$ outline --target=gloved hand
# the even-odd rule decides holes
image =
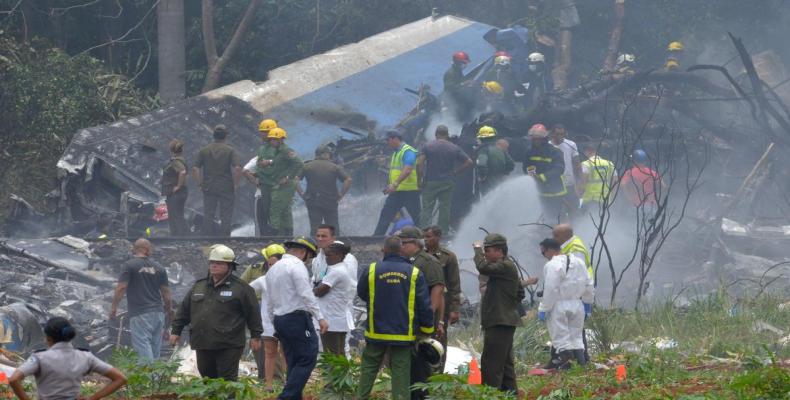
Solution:
[[[540,311],[539,313],[538,311],[538,320],[542,322],[545,322],[546,313],[544,311]]]
[[[592,304],[583,303],[584,306],[585,318],[586,319],[591,316],[592,312]]]

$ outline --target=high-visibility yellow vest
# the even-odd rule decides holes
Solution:
[[[588,250],[586,246],[583,241],[579,237],[574,235],[571,239],[568,244],[561,249],[561,253],[565,255],[569,255],[573,253],[582,253],[584,256],[584,262],[587,267],[588,275],[591,279],[594,279],[594,272],[592,267],[590,255]]]
[[[607,196],[610,189],[611,180],[614,174],[615,168],[613,163],[597,156],[595,156],[581,163],[586,167],[589,172],[585,189],[582,199],[584,203],[592,202],[596,202],[600,203]]]
[[[407,144],[404,143],[401,148],[392,155],[389,174],[389,183],[394,185],[400,177],[402,170],[404,166],[403,161],[403,156],[407,150],[411,150],[416,154],[417,150]],[[409,175],[396,189],[396,191],[415,191],[419,189],[416,168]]]

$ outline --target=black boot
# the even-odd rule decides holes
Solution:
[[[575,349],[577,350],[573,350],[574,357],[577,363],[581,366],[585,366],[587,363],[587,357],[584,349]]]

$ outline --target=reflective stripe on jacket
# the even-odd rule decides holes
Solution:
[[[586,167],[589,172],[583,196],[584,203],[593,202],[602,202],[604,198],[608,195],[612,178],[615,170],[613,163],[597,156],[595,156],[581,163]]]
[[[566,245],[561,248],[561,253],[565,255],[569,255],[575,253],[579,253],[583,254],[584,258],[584,262],[587,267],[588,275],[590,279],[594,279],[594,272],[592,267],[590,255],[588,250],[586,246],[582,240],[578,236],[574,235]]]
[[[389,177],[389,184],[395,184],[399,178],[404,167],[403,161],[403,157],[406,151],[409,150],[417,154],[417,150],[409,145],[404,143],[399,150],[394,153],[391,158]],[[405,178],[396,189],[396,191],[415,191],[419,189],[416,169],[413,169],[406,179]]]

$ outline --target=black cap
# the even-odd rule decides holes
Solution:
[[[386,132],[385,137],[387,139],[393,138],[396,137],[400,139],[402,139],[402,135],[400,131],[394,130],[390,130]]]

